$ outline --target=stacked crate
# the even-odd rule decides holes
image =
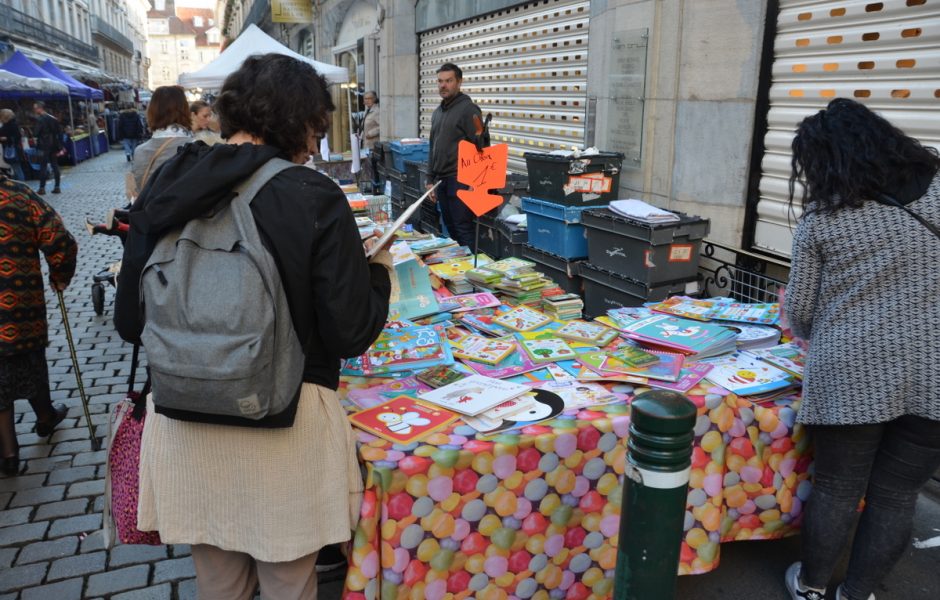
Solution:
[[[639,306],[646,302],[663,300],[670,295],[696,292],[701,241],[708,233],[710,224],[707,219],[678,213],[679,221],[653,224],[625,217],[605,208],[586,210],[582,216],[588,242],[588,260],[580,266],[580,274],[584,281],[585,314],[593,317],[605,314],[608,309],[619,306]]]
[[[529,185],[528,196],[522,199],[522,208],[527,213],[528,245],[522,250],[523,256],[538,263],[540,267],[552,273],[553,277],[568,291],[580,292],[581,285],[579,263],[588,256],[588,246],[581,214],[591,208],[604,205],[617,198],[623,153],[602,152],[600,153],[562,156],[557,154],[525,153]]]

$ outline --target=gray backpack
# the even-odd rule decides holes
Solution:
[[[235,190],[237,194],[230,204],[208,216],[195,219],[161,237],[144,269],[140,282],[145,325],[141,337],[150,365],[154,405],[169,409],[255,420],[284,411],[296,396],[302,382],[304,355],[292,322],[287,300],[275,260],[264,247],[249,206],[258,191],[277,173],[297,165],[276,157],[265,164]]]

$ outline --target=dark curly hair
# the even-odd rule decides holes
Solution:
[[[161,86],[154,91],[147,109],[146,116],[149,128],[153,131],[167,127],[174,124],[185,129],[191,129],[191,119],[188,102],[183,88],[176,86]]]
[[[285,55],[271,53],[247,58],[239,69],[227,77],[213,106],[220,119],[222,137],[228,139],[240,131],[254,136],[292,156],[308,151],[307,139],[311,132],[324,135],[330,123],[330,114],[335,108],[324,77],[309,64]]]
[[[860,103],[849,99],[838,98],[831,101],[825,109],[804,119],[799,126],[792,144],[792,172],[789,182],[789,202],[792,209],[797,181],[803,184],[801,204],[804,211],[833,212],[846,207],[858,208],[867,200],[877,200],[884,194],[890,194],[912,179],[926,172],[933,173],[940,167],[940,158],[934,148],[924,146]]]

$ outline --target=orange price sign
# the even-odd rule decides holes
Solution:
[[[508,145],[502,144],[491,146],[478,150],[474,144],[467,141],[460,141],[458,147],[458,165],[457,182],[470,186],[471,190],[457,190],[458,197],[477,217],[501,205],[503,201],[501,196],[487,193],[492,189],[499,189],[505,186],[508,161]]]

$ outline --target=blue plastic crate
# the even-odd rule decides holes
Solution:
[[[592,207],[575,207],[527,197],[522,199],[522,208],[527,214],[528,243],[538,249],[546,251],[566,259],[584,258],[588,256],[588,245],[584,227],[581,223],[581,213]]]
[[[418,162],[427,161],[429,153],[429,142],[425,140],[421,142],[403,144],[399,141],[395,141],[391,142],[390,147],[392,153],[394,168],[401,172],[406,172],[405,160]]]

